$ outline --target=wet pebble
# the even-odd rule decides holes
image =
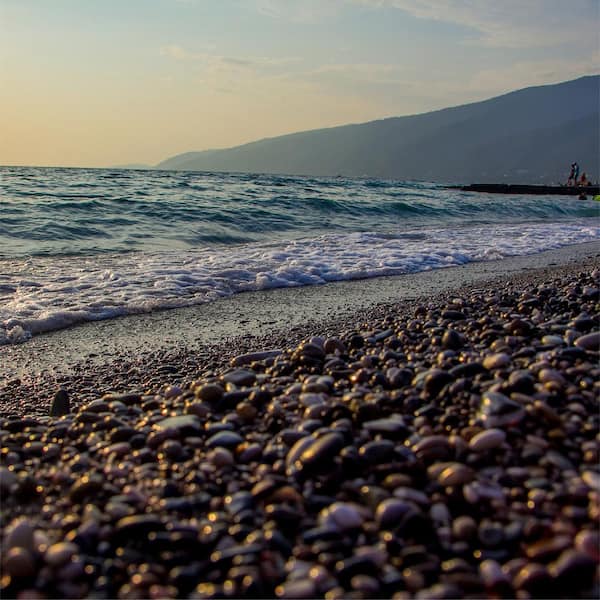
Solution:
[[[469,441],[469,448],[475,452],[484,452],[498,447],[502,445],[506,439],[506,435],[503,430],[492,428],[480,432],[474,436]]]

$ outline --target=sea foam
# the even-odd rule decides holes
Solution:
[[[451,228],[431,227],[413,231],[361,232],[322,235],[291,240],[255,243],[190,250],[104,254],[93,256],[15,258],[1,261],[0,290],[0,344],[24,342],[33,334],[64,328],[80,323],[171,308],[195,305],[243,292],[412,273],[455,266],[477,261],[487,261],[531,254],[567,245],[599,240],[600,226],[581,221],[566,224],[552,223]]]

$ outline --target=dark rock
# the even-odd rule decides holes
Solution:
[[[215,434],[208,439],[206,443],[209,448],[221,447],[230,448],[234,448],[245,440],[240,435],[233,431],[224,430],[226,431],[221,431]]]
[[[442,318],[454,321],[466,320],[466,315],[462,312],[457,310],[451,309],[446,309],[441,314]]]
[[[442,347],[446,349],[456,350],[462,347],[464,343],[463,336],[459,333],[452,329],[447,329],[442,336],[441,343]]]
[[[63,389],[59,389],[56,393],[52,402],[50,410],[50,416],[57,417],[65,415],[70,413],[70,405],[68,393]]]
[[[164,431],[172,429],[178,432],[182,437],[202,434],[203,430],[201,421],[194,415],[180,415],[182,416],[169,417],[156,423],[156,427],[160,430]]]
[[[424,379],[424,389],[427,394],[432,397],[438,396],[439,394],[446,385],[454,380],[453,376],[448,372],[438,369],[430,369]]]

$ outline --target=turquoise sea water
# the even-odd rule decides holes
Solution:
[[[2,167],[0,171],[0,343],[26,340],[30,335],[85,321],[199,303],[243,291],[406,273],[536,252],[600,238],[600,216],[598,203],[557,196],[511,196],[465,193],[435,184],[386,180],[158,171]]]

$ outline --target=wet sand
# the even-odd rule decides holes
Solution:
[[[233,339],[245,344],[244,339],[265,338],[270,334],[281,336],[287,330],[317,331],[322,323],[349,319],[355,314],[382,303],[398,303],[408,306],[417,299],[432,297],[448,291],[491,282],[496,280],[541,272],[548,268],[565,267],[600,256],[600,242],[566,247],[529,256],[477,263],[399,276],[334,283],[318,286],[276,289],[262,292],[251,292],[197,306],[89,323],[63,330],[40,335],[24,344],[0,347],[0,402],[2,383],[16,378],[27,379],[39,373],[60,374],[72,373],[83,363],[103,364],[124,356],[137,356],[169,350],[192,351],[220,344],[230,345]]]

